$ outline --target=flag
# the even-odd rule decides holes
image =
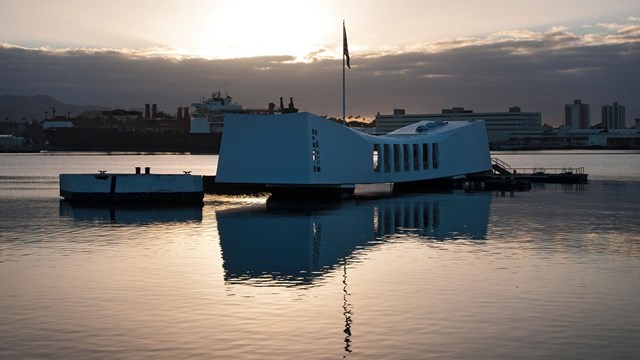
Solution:
[[[346,29],[343,21],[343,56],[346,57],[346,63],[349,68],[350,68],[350,58],[349,54],[347,38]]]

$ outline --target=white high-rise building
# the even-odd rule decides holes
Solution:
[[[583,104],[580,99],[576,99],[572,104],[565,104],[565,125],[569,126],[573,129],[590,129],[590,104]]]
[[[605,129],[626,129],[625,110],[625,106],[618,104],[619,103],[614,101],[612,105],[602,105],[602,124]]]

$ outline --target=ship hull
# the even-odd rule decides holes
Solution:
[[[189,138],[190,148],[189,152],[194,153],[213,154],[217,154],[219,153],[222,136],[222,133],[218,132],[219,133],[193,133],[189,134]]]
[[[190,134],[184,130],[166,129],[109,129],[87,128],[52,128],[45,131],[48,143],[47,149],[51,151],[104,151],[108,152],[116,151],[153,152],[184,152],[217,154],[220,147],[221,134]]]

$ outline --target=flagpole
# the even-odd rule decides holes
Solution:
[[[343,19],[343,46],[342,67],[342,76],[343,104],[342,112],[343,118],[343,124],[347,125],[346,124],[346,87],[345,82],[346,84],[345,71],[345,56],[344,45],[346,44],[345,33],[345,23]]]
[[[346,29],[345,25],[345,21],[343,19],[343,58],[342,56],[343,64],[342,68],[343,72],[342,74],[343,86],[343,115],[342,119],[344,124],[346,125],[346,88],[345,83],[346,85],[345,74],[345,62],[347,67],[351,68],[350,65],[350,58],[348,48]]]

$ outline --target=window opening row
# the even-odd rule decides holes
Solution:
[[[435,169],[439,169],[439,143],[425,143],[421,144],[373,144],[373,170],[378,173],[381,172],[389,173],[393,167],[393,172],[403,172],[426,170],[431,168]]]

